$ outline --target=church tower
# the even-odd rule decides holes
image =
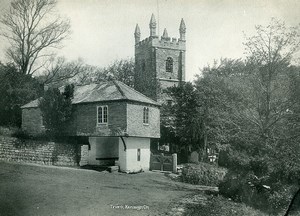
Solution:
[[[136,25],[134,36],[135,36],[135,89],[147,96],[161,103],[168,99],[163,94],[163,89],[169,87],[178,85],[185,80],[185,59],[186,43],[185,38],[186,28],[183,18],[181,21],[179,28],[179,38],[170,38],[168,35],[167,29],[165,29],[160,39],[156,32],[156,21],[154,15],[152,14],[149,25],[150,31],[150,36],[141,41],[141,35],[139,26]]]

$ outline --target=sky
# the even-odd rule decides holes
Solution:
[[[255,25],[267,25],[272,17],[282,20],[289,26],[296,26],[300,21],[300,1],[296,0],[58,0],[57,9],[61,16],[70,19],[72,32],[70,38],[64,42],[64,47],[58,51],[58,56],[64,56],[71,61],[81,58],[88,64],[104,67],[118,59],[134,57],[134,32],[137,22],[141,30],[141,40],[149,36],[149,21],[153,12],[159,24],[158,32],[162,35],[164,28],[167,28],[169,37],[179,38],[179,26],[181,18],[185,20],[186,28],[186,80],[191,81],[195,75],[200,73],[200,69],[209,64],[213,63],[214,59],[227,58],[243,58],[245,35],[250,36],[255,34]],[[2,37],[0,43],[0,61],[5,62],[4,52],[6,44]],[[9,6],[10,0],[0,0],[0,16]]]

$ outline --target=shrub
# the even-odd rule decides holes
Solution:
[[[254,174],[248,173],[239,174],[229,171],[226,175],[224,179],[219,186],[219,190],[220,194],[224,196],[232,199],[235,201],[242,202],[246,204],[264,211],[270,214],[274,214],[283,213],[286,209],[292,199],[293,194],[297,191],[297,187],[292,185],[272,184],[267,184],[267,182],[270,182],[268,178],[258,178],[253,175]],[[270,188],[266,187],[269,186]]]
[[[61,93],[59,89],[57,88],[50,89],[45,92],[43,97],[39,101],[39,107],[42,113],[43,118],[47,133],[53,138],[64,134],[66,126],[65,123],[71,118],[72,110],[72,101],[74,90],[74,85],[68,85],[64,87],[64,92]]]
[[[243,182],[243,178],[242,180],[239,175],[236,175],[230,172],[228,172],[224,178],[222,182],[220,182],[219,187],[219,189],[220,193],[226,197],[233,199],[235,201],[242,201],[243,193],[244,193],[248,190],[243,186],[245,186],[245,182]],[[246,185],[247,187],[249,186],[247,185]]]
[[[288,207],[294,195],[297,191],[298,187],[294,185],[283,185],[277,190],[272,191],[272,192],[268,198],[268,202],[271,208],[270,208],[272,213],[285,211]]]
[[[224,198],[225,197],[219,196],[212,196],[207,199],[207,203],[191,204],[189,204],[185,215],[188,216],[196,216],[203,215],[207,216],[211,215],[218,216],[245,216],[243,215],[250,216],[264,216],[268,215],[260,211],[241,203],[237,203]]]
[[[0,126],[0,135],[5,136],[12,136],[12,134],[13,134],[20,128],[12,127],[6,127]]]
[[[21,139],[28,139],[32,137],[27,133],[21,129],[17,129],[16,131],[15,129],[15,133],[14,131],[11,136],[14,137]]]
[[[184,165],[182,172],[182,181],[187,183],[194,184],[212,186],[217,186],[223,179],[227,171],[226,169],[222,168],[212,165],[204,163],[200,163],[198,164],[188,164]]]

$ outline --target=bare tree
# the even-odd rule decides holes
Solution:
[[[54,55],[53,50],[61,47],[61,42],[70,34],[70,25],[69,20],[63,19],[56,14],[55,13],[56,0],[13,0],[7,12],[2,16],[0,21],[3,25],[3,28],[0,33],[3,36],[8,39],[10,45],[6,53],[8,58],[11,59],[18,68],[21,73],[31,75],[41,68],[44,62]]]
[[[81,84],[87,84],[101,81],[114,79],[122,82],[129,86],[133,87],[134,85],[134,63],[133,59],[119,59],[121,60],[117,60],[113,61],[113,63],[106,67],[99,67],[87,65],[84,65],[84,69],[76,76],[76,81],[74,82]]]
[[[278,131],[275,131],[275,125],[280,123],[280,121],[290,113],[286,111],[291,109],[295,102],[292,101],[286,96],[290,90],[288,81],[288,68],[294,56],[300,50],[300,30],[299,26],[289,28],[282,22],[273,18],[268,26],[256,26],[256,35],[247,38],[245,45],[248,56],[249,63],[255,67],[251,70],[251,80],[249,84],[249,92],[244,95],[252,95],[254,99],[253,105],[256,107],[257,115],[252,115],[253,122],[260,130],[261,135],[266,142],[272,137],[278,136]],[[246,91],[245,87],[239,91]]]
[[[285,65],[287,62],[289,65],[294,54],[298,52],[300,47],[300,25],[291,28],[286,27],[285,23],[277,19],[272,18],[270,24],[266,26],[259,25],[255,26],[256,32],[257,34],[251,37],[246,37],[246,41],[244,44],[246,48],[246,53],[249,61],[259,65],[267,65],[269,73],[273,73],[275,75],[276,70],[278,70],[278,65]]]
[[[51,59],[50,60],[47,64],[44,65],[44,70],[42,74],[39,78],[42,82],[43,84],[50,85],[58,85],[67,83],[73,79],[71,78],[73,78],[80,74],[83,74],[88,66],[85,65],[82,59],[80,59],[73,61],[67,62],[65,58],[63,57],[60,57]]]
[[[133,87],[134,85],[134,70],[135,64],[134,66],[134,61],[131,57],[130,59],[125,59],[115,60],[112,64],[107,67],[103,69],[104,75],[105,73],[108,78],[111,74],[117,80],[121,81],[127,85]]]

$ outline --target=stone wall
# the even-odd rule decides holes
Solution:
[[[127,105],[127,133],[131,136],[140,137],[159,138],[160,136],[160,111],[158,107],[144,105],[129,103]],[[149,110],[149,124],[144,124],[143,121],[143,108],[148,106]]]
[[[157,77],[160,78],[175,80],[184,80],[184,77],[181,77],[178,75],[182,73],[180,71],[182,66],[181,57],[181,52],[180,50],[164,49],[158,49],[156,52],[156,65]],[[166,72],[166,61],[168,57],[171,57],[173,60],[173,72]]]
[[[148,97],[153,98],[151,99],[156,100],[157,94],[156,90],[157,90],[156,76],[155,59],[155,49],[156,48],[152,47],[151,43],[148,43],[135,47],[135,80],[134,78],[135,83],[134,85],[135,89]]]
[[[0,136],[0,160],[5,161],[9,161],[22,162],[42,164],[48,165],[67,166],[78,166],[80,158],[80,146],[75,144],[63,143],[58,143],[42,141],[30,140],[21,140],[16,138]]]
[[[80,164],[78,165],[83,166],[88,165],[89,155],[89,145],[82,145],[81,148],[81,155]]]
[[[126,102],[114,102],[107,102],[83,104],[79,104],[74,107],[73,118],[72,122],[69,123],[70,127],[73,130],[70,135],[83,136],[108,136],[117,134],[121,131],[126,131]],[[103,106],[108,105],[108,124],[103,124],[97,125],[97,106]],[[73,124],[73,129],[72,127]]]

